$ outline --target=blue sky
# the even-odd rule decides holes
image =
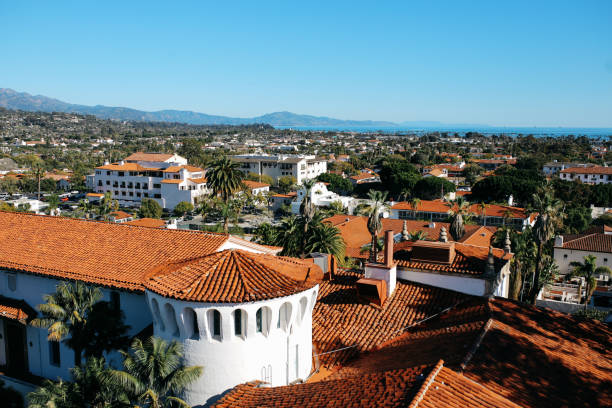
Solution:
[[[0,86],[57,98],[72,103],[126,106],[144,110],[181,109],[231,116],[248,117],[281,110],[348,119],[404,121],[421,120],[515,126],[557,126],[612,127],[612,1],[366,1],[278,1],[155,2],[115,1],[22,1],[0,0]]]

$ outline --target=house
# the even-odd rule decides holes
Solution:
[[[135,153],[116,163],[106,163],[102,166],[97,167],[93,178],[94,190],[97,193],[111,192],[112,196],[124,207],[138,207],[143,199],[148,198],[155,200],[164,208],[171,210],[180,202],[184,201],[195,205],[201,197],[209,193],[206,183],[205,173],[203,169],[188,165],[187,160],[175,154],[145,153]]]
[[[213,405],[218,408],[277,407],[414,407],[503,407],[507,408],[572,406],[599,407],[612,405],[612,358],[610,352],[612,330],[602,323],[581,321],[568,315],[511,301],[498,297],[468,295],[399,278],[388,280],[393,288],[390,296],[384,296],[387,282],[358,272],[340,270],[331,280],[321,282],[318,302],[314,305],[313,322],[314,373],[301,382],[287,386],[269,386],[263,376],[235,387]],[[396,265],[385,262],[370,266],[384,275],[391,275]]]
[[[590,255],[597,256],[597,266],[606,266],[612,268],[612,228],[605,226],[591,228],[583,234],[561,235],[555,237],[553,252],[553,256],[557,265],[559,266],[559,274],[566,275],[571,272],[570,262],[583,262],[585,256]],[[600,280],[607,280],[607,277],[601,275]]]
[[[7,383],[26,374],[47,378],[67,378],[74,360],[72,351],[63,343],[47,341],[47,331],[29,324],[45,294],[54,292],[57,283],[77,280],[100,288],[104,299],[124,310],[131,337],[147,329],[167,341],[177,341],[184,349],[184,364],[205,366],[203,374],[181,395],[190,406],[211,405],[222,407],[358,406],[362,407],[451,406],[503,407],[608,406],[612,403],[612,360],[610,349],[612,330],[601,323],[580,322],[573,317],[492,296],[500,291],[510,253],[459,247],[457,242],[415,242],[410,248],[394,248],[392,231],[386,232],[383,260],[365,265],[364,272],[348,270],[327,271],[320,258],[302,259],[275,256],[277,250],[225,234],[152,228],[0,211],[0,330],[0,360]],[[483,273],[490,282],[483,297],[408,280],[402,274],[436,275],[438,271],[442,280]],[[106,356],[112,367],[120,364],[118,352]]]
[[[280,177],[289,176],[293,177],[297,180],[297,184],[301,184],[306,179],[314,179],[319,175],[327,172],[327,161],[323,158],[319,158],[313,155],[289,155],[285,154],[273,155],[261,155],[250,154],[233,156],[232,159],[240,164],[240,170],[246,174],[253,173],[259,175],[266,175],[272,177],[276,183]]]
[[[510,225],[516,229],[521,230],[535,222],[535,214],[529,214],[522,208],[518,207],[490,204],[485,206],[484,209],[478,204],[471,204],[468,211],[472,214],[472,219],[480,225],[489,226],[497,226]],[[390,218],[399,219],[416,220],[445,221],[449,219],[448,210],[449,212],[448,202],[439,199],[437,200],[421,200],[415,210],[412,202],[397,202],[391,206]]]
[[[472,162],[480,166],[485,170],[495,170],[499,167],[503,165],[516,165],[516,159],[473,159]]]
[[[292,202],[297,196],[297,192],[290,192],[286,194],[278,193],[274,194],[269,197],[269,206],[270,210],[275,211],[279,210],[283,206],[290,206]]]
[[[612,183],[612,167],[596,166],[592,166],[588,167],[572,167],[561,170],[559,174],[560,179],[566,181],[571,181],[578,180],[583,183],[590,184],[608,184]]]
[[[567,162],[563,162],[553,161],[554,162],[549,162],[543,165],[543,170],[544,175],[549,176],[553,176],[559,174],[563,170],[570,168],[587,167],[592,164],[587,164]]]
[[[355,198],[346,196],[341,196],[336,193],[327,190],[327,185],[323,182],[315,182],[310,191],[310,200],[315,207],[329,207],[332,203],[337,202],[341,203],[343,207],[347,209],[350,214],[359,202]],[[302,202],[306,194],[306,190],[303,188],[298,190],[296,199],[291,202],[291,212],[294,214],[299,214]]]
[[[371,183],[375,183],[380,182],[380,177],[373,171],[369,169],[364,169],[358,175],[350,176],[350,180],[354,185],[358,184]]]
[[[110,222],[119,223],[127,223],[134,220],[134,216],[133,215],[123,211],[115,211],[109,214],[109,220]]]
[[[243,180],[243,183],[248,190],[252,196],[259,196],[257,195],[268,193],[270,188],[270,185],[266,183],[248,180]]]

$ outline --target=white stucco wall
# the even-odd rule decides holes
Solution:
[[[185,365],[203,365],[203,374],[183,396],[190,405],[198,405],[213,401],[222,393],[238,384],[254,380],[262,380],[275,386],[286,385],[298,379],[305,379],[311,371],[312,357],[312,310],[316,301],[318,285],[310,289],[290,296],[263,301],[237,304],[212,304],[193,302],[186,302],[164,298],[147,290],[148,305],[155,311],[155,301],[160,311],[159,316],[154,311],[154,334],[169,341],[176,340],[184,345]],[[269,325],[267,334],[265,322],[263,334],[256,332],[256,312],[263,307],[269,308]],[[234,331],[234,312],[239,309],[245,312],[246,320],[243,325],[247,332],[242,336],[235,336]],[[221,337],[214,337],[212,331],[212,310],[218,311],[221,316]],[[288,322],[283,321],[278,329],[277,324],[281,308],[286,304],[292,305]],[[191,308],[197,316],[198,333],[194,336],[193,326],[190,322],[190,311],[186,308]],[[178,333],[174,332],[174,324],[170,312],[173,312],[178,326]],[[166,305],[171,305],[173,309],[167,309]]]
[[[410,270],[398,267],[397,272],[397,278],[451,290],[471,295],[482,296],[485,294],[486,288],[486,281],[483,279],[441,274]]]
[[[554,258],[559,268],[559,274],[566,274],[570,273],[572,268],[568,265],[574,261],[584,263],[584,257],[588,255],[593,255],[597,257],[596,262],[597,266],[606,266],[612,268],[612,253],[596,252],[568,249],[566,248],[554,247]]]
[[[47,338],[47,330],[26,326],[26,337],[29,371],[33,374],[52,379],[59,378],[70,379],[69,370],[74,364],[74,353],[64,343],[60,343],[60,367],[50,364],[49,345]],[[63,281],[38,275],[17,272],[14,274],[16,281],[16,287],[13,292],[8,285],[8,271],[0,270],[0,295],[19,300],[23,300],[35,310],[39,304],[44,302],[43,295],[54,293],[58,284]],[[133,336],[151,323],[152,318],[149,310],[146,306],[145,293],[119,291],[121,307],[125,314],[125,323],[130,326],[128,335]],[[102,300],[110,301],[112,289],[106,288],[101,288],[103,295]],[[115,365],[121,362],[119,354],[108,355],[109,362]],[[3,344],[0,345],[4,354]]]

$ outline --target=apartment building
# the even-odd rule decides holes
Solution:
[[[559,175],[561,180],[570,181],[578,180],[583,183],[592,184],[608,184],[612,183],[612,167],[596,166],[592,166],[590,167],[571,167],[560,171]]]
[[[148,198],[154,199],[164,208],[171,210],[180,202],[185,201],[195,205],[199,198],[208,193],[204,169],[188,165],[186,159],[175,154],[143,153],[134,153],[125,159],[116,163],[106,163],[102,166],[96,168],[92,178],[94,192],[101,194],[110,191],[114,199],[118,200],[120,205],[128,207],[138,207],[143,199]]]
[[[299,185],[306,179],[314,179],[319,175],[327,171],[327,163],[325,159],[316,157],[313,155],[256,155],[250,154],[233,156],[233,160],[240,163],[240,170],[246,174],[251,173],[270,176],[277,182],[280,177],[287,176],[295,177]]]

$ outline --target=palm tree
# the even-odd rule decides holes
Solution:
[[[486,226],[486,210],[489,206],[490,205],[484,202],[482,202],[478,204],[478,206],[480,210],[483,221],[483,226]]]
[[[314,185],[314,180],[304,180],[303,185],[304,192],[304,196],[300,206],[300,215],[303,228],[303,236],[301,248],[301,257],[305,256],[306,242],[306,238],[308,235],[308,229],[310,225],[315,214],[315,207],[312,201],[311,196],[311,192]]]
[[[254,242],[259,244],[266,245],[274,245],[276,241],[277,230],[271,224],[266,222],[259,225],[254,232],[253,236]]]
[[[573,261],[569,264],[573,269],[570,275],[572,277],[581,277],[585,279],[586,285],[586,295],[584,301],[585,309],[597,285],[596,275],[610,275],[612,272],[607,266],[596,266],[596,257],[593,255],[588,255],[583,258],[584,262]]]
[[[370,253],[370,262],[376,262],[378,254],[377,237],[382,230],[382,222],[381,217],[385,207],[384,204],[388,193],[375,190],[369,190],[368,195],[369,198],[372,202],[368,216],[367,227],[371,235],[371,246],[372,250]]]
[[[401,201],[407,201],[408,199],[411,195],[411,190],[408,188],[403,188],[400,192],[398,196],[398,200]]]
[[[530,303],[534,304],[538,295],[537,290],[538,285],[536,283],[540,281],[540,274],[544,245],[554,236],[556,228],[559,228],[563,217],[563,203],[553,197],[551,188],[546,188],[539,194],[534,194],[533,199],[532,212],[538,213],[533,229],[533,236],[537,246],[537,251],[535,268],[535,272],[533,277],[531,290],[529,296]]]
[[[113,199],[111,191],[107,191],[102,198],[98,207],[98,214],[102,217],[104,221],[108,221],[110,214],[118,210],[119,206],[118,201]]]
[[[413,209],[414,217],[416,219],[417,219],[417,215],[418,207],[420,206],[421,202],[421,201],[419,198],[415,197],[410,201],[410,203]]]
[[[213,196],[219,196],[223,202],[227,205],[234,192],[241,189],[243,184],[242,182],[244,175],[239,169],[239,163],[233,161],[225,155],[214,162],[208,170],[206,174],[207,178],[207,185],[211,190]],[[226,234],[228,231],[228,217],[224,218],[223,229]]]
[[[449,209],[448,213],[451,219],[450,228],[450,233],[454,240],[458,241],[462,238],[465,233],[465,229],[464,225],[470,215],[469,208],[469,204],[461,195],[455,199],[448,202],[447,205]]]
[[[157,337],[151,337],[144,342],[138,338],[133,341],[129,352],[121,352],[124,358],[123,364],[124,370],[109,370],[109,382],[126,393],[133,404],[139,407],[159,408],[175,406],[190,407],[185,401],[177,397],[182,392],[202,374],[202,367],[198,366],[183,367],[182,363],[183,351],[181,345],[175,341],[169,343]]]
[[[319,252],[333,255],[336,259],[343,260],[345,253],[345,244],[339,229],[328,223],[322,222],[312,228],[310,237],[308,238],[307,247],[307,252]]]
[[[46,295],[42,298],[47,302],[37,306],[43,317],[35,318],[32,322],[33,327],[48,328],[48,341],[61,341],[67,337],[66,344],[74,350],[74,360],[76,367],[81,364],[82,353],[87,341],[85,337],[87,320],[89,313],[97,302],[103,297],[100,288],[91,288],[76,280],[74,284],[63,282],[57,286],[54,294]]]
[[[409,241],[415,242],[421,240],[426,240],[428,236],[427,232],[426,232],[422,230],[416,230],[414,231],[409,233]]]
[[[275,236],[275,245],[283,247],[282,255],[291,256],[298,256],[302,242],[302,229],[299,220],[295,215],[291,215],[291,216],[284,218],[281,224],[278,228],[277,233]]]
[[[40,162],[38,162],[33,165],[31,170],[32,174],[37,180],[37,199],[40,200],[41,179],[43,178],[45,174],[45,170]]]
[[[73,401],[74,397],[71,388],[71,383],[59,379],[57,383],[46,379],[43,381],[42,386],[27,395],[28,403],[28,408],[72,408],[76,406]]]

